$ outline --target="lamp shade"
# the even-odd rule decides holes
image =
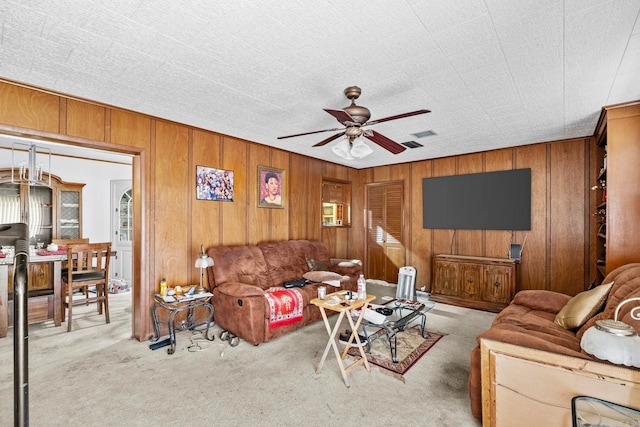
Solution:
[[[350,154],[354,157],[360,159],[365,157],[372,153],[373,149],[366,144],[361,137],[355,139],[352,146]]]
[[[621,364],[640,368],[640,338],[634,328],[623,322],[617,320],[619,310],[621,306],[628,302],[640,300],[640,298],[631,298],[621,302],[617,307],[615,311],[614,320],[599,320],[583,334],[580,345],[584,351],[600,359],[609,361],[615,364]],[[631,312],[632,318],[638,320],[639,318],[636,313],[639,307],[635,307]]]
[[[204,248],[202,244],[201,246],[201,250],[198,257],[195,262],[195,267],[198,268],[206,268],[214,265],[214,262],[212,258],[207,255],[204,251]]]
[[[583,335],[580,345],[586,352],[600,359],[609,361],[615,364],[622,364],[628,366],[640,367],[640,338],[631,327],[622,322],[616,322],[609,320],[602,321],[598,320],[596,325],[588,329]],[[611,332],[612,326],[614,330],[620,332]],[[625,326],[631,329],[626,336],[628,330]]]
[[[200,257],[196,259],[195,266],[197,268],[206,268],[214,265],[213,259],[205,255],[204,257]]]

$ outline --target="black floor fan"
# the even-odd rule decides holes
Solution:
[[[27,224],[21,223],[0,225],[0,245],[14,246],[14,286],[13,291],[14,313],[14,426],[28,426],[28,396],[29,392],[28,379],[28,319],[27,299],[29,243],[29,232]]]

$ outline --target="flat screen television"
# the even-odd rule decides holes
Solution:
[[[531,168],[428,178],[423,178],[423,227],[429,229],[466,229],[489,230],[531,230]]]

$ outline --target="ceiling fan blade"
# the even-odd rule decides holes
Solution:
[[[321,133],[331,131],[335,131],[344,130],[344,128],[333,128],[331,129],[327,129],[309,132],[296,134],[284,136],[277,137],[277,139],[283,139],[308,135],[319,133]]]
[[[332,141],[339,138],[345,134],[344,130],[343,132],[339,133],[329,137],[324,140],[319,142],[319,143],[313,145],[313,147],[323,146]]]
[[[406,150],[406,147],[399,144],[379,133],[372,130],[367,131],[369,132],[364,133],[364,136],[378,145],[394,154],[398,154]]]
[[[325,111],[333,116],[341,123],[346,126],[348,125],[345,123],[355,123],[355,122],[354,118],[345,111],[343,110],[324,109],[324,111]]]
[[[402,114],[387,117],[367,122],[367,125],[371,125],[379,123],[398,119],[413,116],[432,112],[430,110],[422,109],[424,110],[419,110]]]

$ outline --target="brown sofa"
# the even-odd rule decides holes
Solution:
[[[472,413],[477,419],[482,419],[480,338],[489,339],[585,359],[598,360],[580,349],[580,341],[585,331],[600,319],[613,319],[616,306],[623,300],[633,297],[640,297],[640,263],[632,263],[620,267],[612,271],[604,280],[604,284],[613,282],[603,309],[592,317],[582,326],[573,330],[568,330],[554,322],[556,315],[571,300],[571,296],[547,290],[524,290],[517,293],[511,303],[497,315],[490,329],[477,336],[478,346],[471,352],[471,371],[469,379],[469,389]],[[635,306],[640,305],[640,302],[629,302],[621,308],[618,319],[632,326],[640,333],[640,321],[631,318],[630,311]]]
[[[337,290],[357,290],[357,279],[361,273],[361,266],[357,264],[343,267],[331,262],[327,248],[322,242],[310,240],[291,240],[287,241],[265,242],[254,245],[232,246],[220,246],[207,248],[207,253],[214,261],[214,265],[208,268],[208,277],[210,288],[213,293],[212,301],[215,321],[220,327],[241,338],[255,345],[268,341],[316,321],[322,318],[318,307],[309,303],[317,295],[318,283],[308,284],[301,288],[296,288],[302,293],[303,317],[302,321],[274,328],[269,327],[270,306],[265,296],[265,290],[274,287],[282,287],[284,282],[301,279],[310,270],[307,259],[314,260],[318,264],[326,264],[327,270],[343,276],[348,276],[348,280],[342,282],[340,289],[328,286],[327,293]]]

